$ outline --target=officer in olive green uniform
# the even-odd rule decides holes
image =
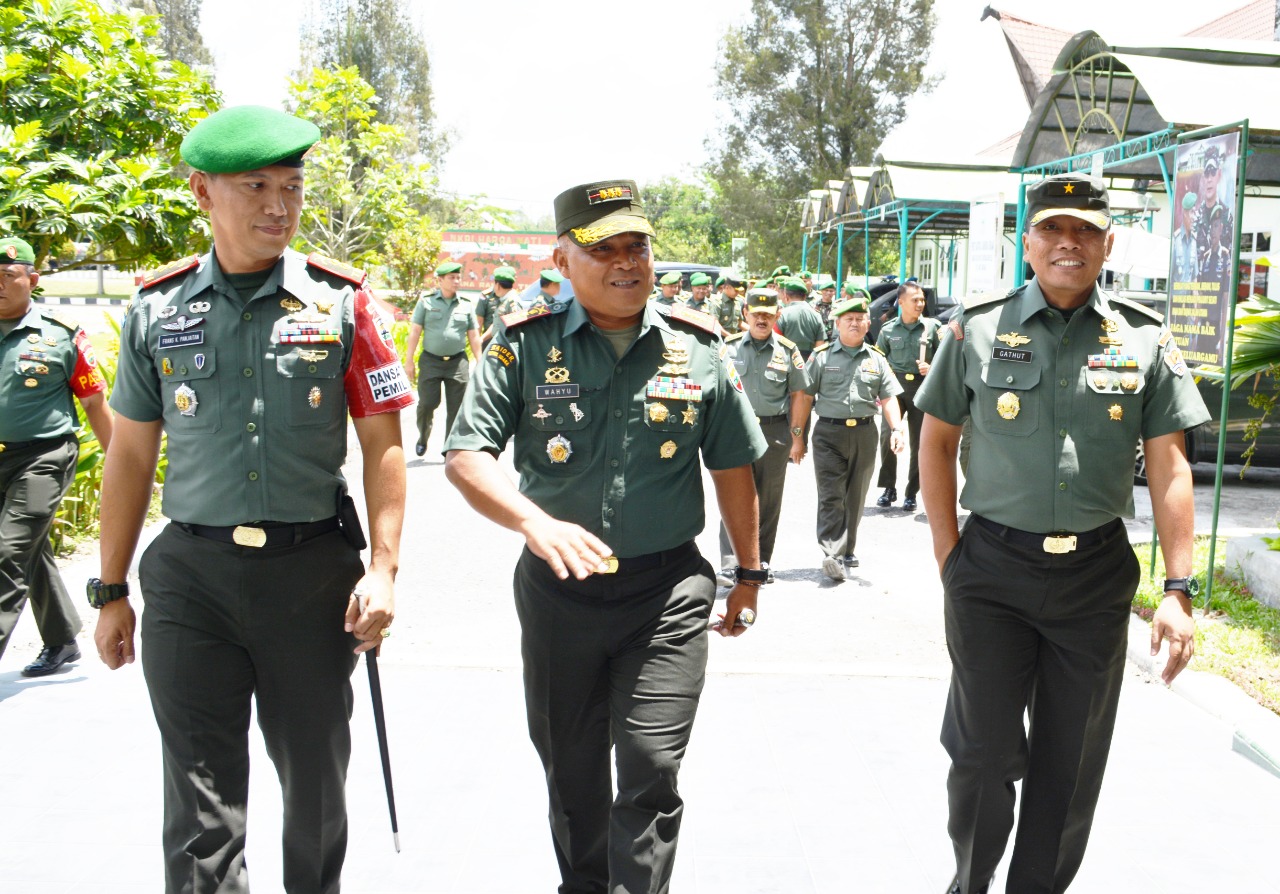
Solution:
[[[413,359],[420,339],[423,347],[417,363],[418,393],[417,424],[419,435],[415,447],[416,456],[423,456],[432,430],[434,414],[440,404],[442,388],[446,405],[446,432],[453,424],[470,376],[470,366],[465,349],[470,346],[473,357],[479,358],[481,348],[477,319],[471,299],[459,293],[462,265],[456,262],[444,262],[435,269],[441,286],[420,299],[413,313],[407,344],[405,368],[412,380],[414,371]]]
[[[717,300],[717,319],[725,333],[731,334],[742,330],[742,291],[747,283],[735,275],[720,276],[716,283],[718,291]]]
[[[876,340],[876,347],[887,356],[890,364],[904,391],[897,398],[901,414],[909,428],[910,455],[908,479],[904,494],[903,509],[911,513],[917,508],[916,497],[919,490],[918,450],[923,414],[914,404],[914,397],[929,370],[937,346],[941,324],[935,319],[922,316],[925,305],[925,294],[917,282],[908,282],[899,286],[897,294],[898,315],[883,326]],[[880,446],[881,465],[877,485],[885,489],[877,501],[878,506],[887,507],[897,499],[897,456],[889,447],[890,431],[886,428],[881,430]]]
[[[765,576],[757,559],[755,501],[750,465],[766,448],[732,365],[724,362],[716,321],[680,305],[666,307],[647,300],[654,275],[648,223],[631,180],[576,186],[556,197],[557,265],[573,284],[576,299],[559,310],[532,307],[493,338],[447,442],[449,478],[484,515],[525,535],[528,546],[515,571],[515,598],[521,626],[529,730],[546,772],[554,843],[566,894],[667,891],[683,807],[676,783],[702,688],[707,658],[707,624],[715,596],[714,574],[693,543],[704,522],[701,460],[707,462],[738,558],[742,581],[728,595],[722,634],[741,634],[754,620],[756,588]],[[500,471],[495,458],[513,437],[519,489]],[[616,750],[617,792],[611,782],[611,749]]]
[[[814,350],[826,343],[826,327],[821,317],[807,302],[808,290],[799,279],[783,279],[780,290],[786,301],[780,312],[777,327],[780,332],[795,343],[803,358],[807,361]]]
[[[834,323],[831,319],[831,311],[833,307],[837,289],[835,281],[829,276],[820,274],[820,278],[815,278],[817,296],[811,300],[810,304],[823,320],[825,331],[824,340],[834,340]]]
[[[788,461],[800,464],[806,451],[804,434],[812,404],[806,389],[809,383],[804,363],[793,342],[772,330],[778,311],[778,298],[775,290],[757,289],[749,293],[747,313],[751,329],[727,337],[728,358],[735,366],[768,446],[767,452],[751,466],[758,496],[760,526],[759,541],[761,563],[769,570],[779,521]],[[720,530],[720,544],[724,583],[728,582],[735,562],[727,529],[722,522]]]
[[[685,303],[689,308],[718,318],[718,299],[711,296],[711,278],[705,273],[697,272],[690,275],[690,294]]]
[[[681,285],[683,276],[677,271],[672,271],[659,278],[659,294],[652,299],[659,304],[668,307],[678,303],[683,303]]]
[[[31,294],[39,279],[32,247],[21,238],[0,238],[0,657],[4,653],[25,603],[30,599],[43,646],[39,656],[22,670],[23,676],[44,676],[81,657],[75,638],[82,625],[66,591],[52,554],[49,532],[60,503],[74,479],[79,451],[76,434],[79,424],[73,397],[80,400],[95,434],[105,451],[112,433],[112,419],[105,402],[106,384],[97,367],[88,338],[78,327],[32,305]]]
[[[495,269],[493,275],[493,286],[481,294],[475,305],[475,312],[477,320],[477,327],[481,333],[482,346],[492,337],[492,329],[498,317],[500,307],[509,295],[513,294],[516,275],[514,268],[509,266],[502,266]]]
[[[194,169],[189,186],[209,216],[215,244],[209,255],[185,259],[147,277],[125,316],[112,405],[118,416],[104,471],[101,514],[102,579],[90,580],[90,602],[101,609],[95,639],[99,654],[113,670],[133,661],[134,616],[125,579],[152,491],[162,433],[169,438],[162,510],[172,521],[147,548],[138,568],[145,602],[141,628],[143,668],[161,738],[165,797],[163,843],[167,894],[226,894],[249,891],[244,856],[249,764],[247,736],[252,704],[283,790],[283,889],[290,894],[338,893],[348,834],[344,790],[350,747],[351,675],[358,652],[375,646],[389,631],[405,487],[398,410],[412,402],[411,388],[361,272],[330,259],[288,251],[303,204],[302,155],[321,135],[315,125],[273,109],[242,106],[222,110],[199,123],[182,142],[182,158]],[[341,470],[347,454],[348,412],[360,441],[371,546],[369,571],[361,563],[363,541]]]
[[[1136,304],[1099,291],[1095,282],[1112,242],[1107,190],[1083,175],[1068,174],[1042,180],[1026,189],[1028,227],[1022,239],[1035,278],[1022,288],[967,304],[962,323],[948,324],[931,370],[915,401],[927,415],[921,445],[922,483],[944,588],[944,618],[953,673],[941,739],[952,760],[948,783],[951,834],[958,870],[952,893],[987,892],[1014,823],[1015,781],[1022,779],[1022,800],[1006,891],[1066,891],[1081,864],[1105,768],[1123,676],[1131,600],[1141,573],[1120,518],[1133,516],[1133,459],[1139,439],[1143,441],[1159,537],[1171,578],[1153,622],[1153,653],[1163,638],[1171,642],[1165,682],[1172,680],[1191,657],[1194,633],[1191,611],[1192,484],[1184,446],[1184,430],[1209,418],[1172,336],[1155,314]],[[972,512],[962,535],[957,526],[955,463],[961,423],[971,419],[973,444],[960,503]]]
[[[842,300],[831,312],[837,327],[838,339],[815,351],[807,364],[809,387],[818,419],[813,429],[814,466],[818,490],[817,538],[824,555],[822,570],[831,580],[845,580],[846,569],[859,566],[855,552],[857,531],[876,458],[877,437],[874,422],[876,402],[880,400],[885,422],[893,432],[893,447],[900,452],[903,444],[897,402],[889,399],[902,391],[884,356],[864,341],[869,324],[865,295]]]

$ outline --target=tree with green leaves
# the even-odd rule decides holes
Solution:
[[[306,81],[291,81],[289,88],[293,113],[317,124],[323,135],[307,155],[307,198],[296,240],[307,250],[315,250],[345,262],[361,265],[378,263],[386,237],[417,217],[434,195],[436,182],[428,165],[401,160],[407,156],[412,139],[402,128],[379,121],[372,87],[361,78],[355,66],[336,70],[313,70]]]
[[[36,250],[38,264],[80,242],[89,245],[85,258],[71,266],[109,261],[128,270],[155,266],[207,245],[207,225],[183,179],[175,174],[180,141],[196,122],[216,108],[218,96],[208,79],[159,51],[158,20],[135,11],[109,11],[93,0],[10,0],[0,11],[0,231],[21,234]]]
[[[178,60],[193,68],[202,67],[213,69],[213,57],[203,40],[200,30],[202,0],[127,0],[125,6],[159,18],[161,46],[169,58]]]
[[[728,123],[709,147],[713,158],[707,170],[721,194],[723,214],[733,229],[751,237],[750,259],[753,269],[762,269],[782,260],[799,259],[799,203],[809,191],[831,179],[845,179],[849,166],[870,164],[884,137],[904,119],[907,98],[930,85],[924,75],[935,24],[932,0],[752,0],[751,19],[744,25],[729,28],[717,71],[717,92],[729,109]]]
[[[640,190],[648,217],[655,230],[654,254],[659,260],[701,263],[727,266],[730,262],[732,233],[715,208],[715,195],[704,186],[684,182],[672,176],[643,186]]]

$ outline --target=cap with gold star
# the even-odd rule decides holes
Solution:
[[[777,290],[765,288],[757,288],[747,291],[747,313],[767,312],[775,314],[779,312]]]
[[[1106,187],[1100,182],[1079,173],[1067,173],[1046,178],[1028,187],[1026,191],[1027,227],[1035,226],[1051,217],[1063,215],[1083,220],[1103,229],[1110,227],[1109,199]]]

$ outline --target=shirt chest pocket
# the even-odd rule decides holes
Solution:
[[[1141,427],[1142,391],[1145,386],[1145,371],[1138,369],[1124,369],[1108,370],[1087,368],[1083,371],[1086,387],[1083,394],[1083,413],[1086,431],[1091,438],[1111,442],[1126,442],[1136,446]]]
[[[22,379],[22,388],[20,393],[40,394],[50,388],[65,388],[67,380],[67,373],[60,359],[45,353],[33,354],[28,358],[18,358],[12,369],[13,373]]]
[[[215,347],[197,349],[175,349],[159,352],[154,359],[161,387],[166,425],[174,432],[211,433],[219,430],[221,423],[221,403],[220,382],[217,376],[217,357]]]
[[[544,473],[567,476],[576,475],[592,457],[592,439],[586,431],[592,423],[592,401],[581,393],[576,399],[560,398],[541,400],[531,399],[527,405],[534,409],[529,414],[529,422],[532,429],[540,434],[535,436],[535,444],[542,443],[542,448],[535,448],[534,460]]]
[[[1038,403],[1035,390],[1041,379],[1041,368],[1024,364],[992,360],[982,370],[983,387],[974,398],[980,402],[980,414],[985,430],[994,435],[1026,438],[1038,429]]]
[[[292,428],[318,427],[333,422],[336,416],[344,415],[342,377],[342,347],[340,343],[324,343],[317,346],[306,345],[284,350],[277,354],[276,363],[280,392],[279,399],[283,403],[286,423]]]

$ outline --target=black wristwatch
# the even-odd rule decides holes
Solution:
[[[735,567],[734,575],[735,580],[740,582],[763,583],[767,582],[768,578],[768,571],[761,569],[749,569],[739,565]]]
[[[1165,579],[1163,587],[1165,592],[1172,591],[1180,591],[1186,594],[1189,599],[1193,599],[1200,594],[1200,587],[1198,578],[1194,577],[1186,577],[1182,578],[1173,578]]]
[[[99,578],[92,578],[87,581],[86,589],[89,605],[97,610],[111,602],[128,597],[129,593],[128,583],[106,584]]]

